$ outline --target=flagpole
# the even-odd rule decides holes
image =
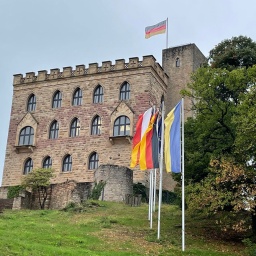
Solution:
[[[148,219],[150,222],[151,218],[150,220],[151,216],[150,214],[151,210],[151,186],[152,188],[151,179],[151,169],[149,172],[149,196],[148,207],[149,205],[148,210]]]
[[[182,114],[182,173],[181,177],[182,179],[182,251],[185,251],[185,184],[184,167],[184,98],[182,98],[182,106],[181,110]]]
[[[162,182],[163,164],[163,157],[164,139],[164,116],[165,112],[164,105],[164,100],[162,103],[162,116],[161,121],[162,119],[161,140],[160,157],[160,161],[159,170],[160,174],[159,181],[159,199],[158,216],[158,228],[157,239],[160,239],[160,224],[161,212],[162,194]]]
[[[151,170],[150,173],[151,189],[150,193],[151,197],[150,195],[151,198],[150,203],[151,201],[150,206],[150,229],[152,229],[152,224],[153,220],[152,216],[153,204],[153,170]]]
[[[154,188],[153,171],[153,169],[151,169],[150,172],[150,187],[149,196],[150,194],[149,199],[149,217],[150,225],[150,229],[152,229],[152,223],[153,219],[152,221],[153,204],[154,198],[153,200],[154,195],[154,191],[153,193]],[[157,113],[156,112],[156,109],[154,105],[153,107],[153,114]]]
[[[166,30],[167,28],[166,37],[166,50],[168,47],[168,16],[166,22],[167,25]]]
[[[153,206],[153,211],[155,212],[156,197],[156,167],[154,170],[154,187],[153,185],[154,188],[153,193],[154,191],[153,198],[154,199]]]

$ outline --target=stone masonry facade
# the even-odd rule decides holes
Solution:
[[[2,191],[9,186],[19,185],[24,174],[24,166],[28,158],[33,161],[33,168],[41,168],[45,159],[50,157],[55,177],[51,179],[52,184],[64,183],[69,180],[73,180],[79,183],[87,183],[94,182],[95,169],[91,168],[89,159],[93,154],[97,154],[97,166],[106,165],[122,166],[129,168],[132,142],[138,116],[153,105],[159,106],[162,98],[166,99],[166,114],[174,107],[181,98],[179,91],[184,88],[189,81],[191,73],[207,60],[194,44],[171,48],[163,50],[163,65],[161,66],[152,55],[144,56],[142,60],[136,57],[130,58],[127,63],[122,59],[116,60],[114,65],[111,61],[102,62],[101,66],[97,63],[91,63],[87,66],[78,64],[74,69],[70,67],[64,67],[62,71],[57,68],[47,71],[29,72],[24,76],[20,74],[14,75],[13,86],[13,96],[2,184]],[[129,134],[124,136],[114,136],[114,125],[117,119],[124,115],[129,121]],[[23,127],[32,127],[34,132],[33,139],[29,146],[20,146],[19,141]],[[139,171],[138,167],[133,170],[133,182],[147,185],[148,177],[148,172]],[[78,136],[70,137],[70,128],[75,117],[79,120],[80,131]],[[100,134],[91,135],[94,117],[99,117],[101,121]],[[58,90],[62,94],[61,108],[52,108],[53,97]],[[93,103],[93,96],[99,85],[103,90],[103,102]],[[54,139],[49,138],[51,123],[58,121],[58,137]],[[75,92],[79,89],[82,93],[81,104],[75,106],[71,103]],[[63,161],[68,154],[72,159],[72,169],[68,171],[63,171]],[[129,85],[129,98],[120,100],[121,89],[125,82]],[[173,189],[174,183],[169,175],[163,182],[164,189]],[[35,96],[36,102],[35,109],[28,111],[28,106],[31,95]],[[190,103],[185,100],[185,105],[188,110]]]
[[[163,64],[162,64],[165,71],[169,76],[169,81],[167,93],[167,98],[169,99],[167,102],[167,109],[172,109],[179,102],[181,98],[180,91],[186,88],[186,86],[190,81],[190,77],[193,72],[207,62],[206,58],[197,47],[195,44],[190,44],[169,48],[163,50]],[[184,100],[184,112],[185,118],[192,116],[193,114],[191,111],[192,102],[186,98]]]
[[[115,66],[108,62],[103,62],[101,68],[96,64],[90,64],[87,70],[84,65],[78,65],[74,71],[69,67],[63,68],[63,72],[53,68],[48,75],[46,71],[39,71],[37,77],[33,72],[27,73],[25,77],[21,75],[14,75],[13,92],[13,99],[3,177],[3,186],[19,185],[24,174],[24,164],[27,158],[31,158],[33,162],[33,168],[40,168],[45,158],[49,156],[52,160],[52,167],[55,171],[55,177],[51,180],[52,184],[65,182],[67,180],[74,180],[78,182],[93,182],[94,169],[89,169],[88,159],[91,153],[96,152],[99,158],[98,165],[105,164],[115,164],[129,167],[130,162],[131,142],[139,114],[143,113],[152,104],[159,105],[162,96],[166,96],[168,77],[153,56],[145,56],[141,62],[136,58],[130,58],[128,64],[123,60],[117,60]],[[130,136],[113,137],[113,122],[120,116],[127,116],[130,121]],[[30,146],[19,146],[19,137],[22,129],[28,126],[32,127],[34,131],[34,137]],[[92,120],[97,114],[101,119],[101,135],[90,135]],[[80,122],[80,135],[75,137],[70,137],[69,133],[71,122],[74,118],[78,118]],[[130,86],[130,98],[126,100],[119,100],[120,88],[124,82],[128,82]],[[49,139],[49,127],[55,119],[59,124],[59,135],[57,139]],[[103,103],[93,103],[93,95],[95,88],[100,84],[103,88]],[[78,106],[72,106],[72,95],[77,88],[82,89],[82,103]],[[62,172],[63,159],[69,153],[72,158],[72,171]],[[58,89],[62,95],[61,108],[52,108],[53,95]],[[36,96],[36,107],[34,111],[27,112],[28,99],[32,93]],[[143,181],[145,173],[134,170],[134,181]]]
[[[95,172],[95,181],[97,184],[101,181],[105,183],[104,189],[103,190],[99,199],[103,201],[109,201],[124,202],[125,198],[127,194],[133,195],[133,171],[128,168],[115,165],[101,165]]]

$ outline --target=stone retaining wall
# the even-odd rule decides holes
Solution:
[[[95,179],[96,183],[97,183],[101,181],[106,182],[106,184],[102,193],[101,197],[99,198],[100,200],[109,201],[123,202],[125,199],[125,195],[128,194],[132,194],[133,192],[133,171],[128,168],[123,166],[111,165],[101,165],[95,172]]]

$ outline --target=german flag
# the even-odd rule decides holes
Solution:
[[[163,21],[158,23],[158,24],[151,26],[146,27],[145,30],[145,38],[147,39],[151,37],[152,36],[159,34],[165,33],[166,31],[166,20]]]

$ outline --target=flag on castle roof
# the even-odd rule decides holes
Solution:
[[[147,39],[151,37],[152,36],[159,34],[165,33],[166,31],[166,20],[165,20],[161,22],[160,22],[155,25],[146,27],[145,30],[145,38]]]

